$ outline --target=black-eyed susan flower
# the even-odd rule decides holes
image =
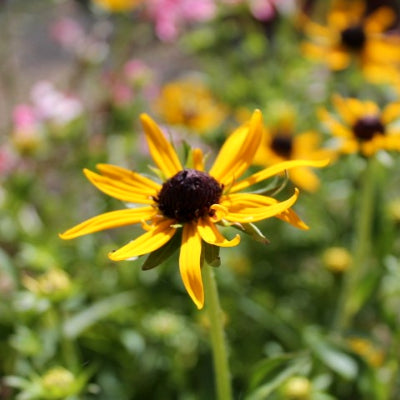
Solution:
[[[242,193],[243,190],[287,169],[300,166],[324,166],[327,162],[307,161],[287,161],[262,170],[247,177],[241,178],[251,163],[262,137],[262,117],[260,111],[255,111],[249,122],[244,124],[232,133],[223,146],[209,172],[205,172],[203,155],[200,149],[193,149],[191,154],[193,168],[184,168],[172,146],[166,139],[157,124],[148,116],[144,114],[141,118],[151,156],[164,177],[164,183],[159,183],[132,171],[112,165],[104,164],[96,165],[100,173],[84,170],[86,176],[98,189],[111,196],[125,202],[144,205],[140,207],[108,212],[88,220],[68,230],[60,236],[64,239],[70,239],[102,230],[140,223],[146,232],[121,248],[109,254],[110,259],[116,261],[130,259],[156,251],[169,243],[181,233],[179,264],[182,279],[187,291],[199,309],[203,307],[204,299],[201,265],[202,251],[206,244],[219,247],[229,247],[238,245],[240,240],[239,234],[229,241],[219,231],[217,224],[240,224],[244,225],[272,217],[277,217],[301,229],[308,228],[290,208],[295,202],[298,196],[298,190],[288,199],[280,202],[274,198],[252,193]]]
[[[327,127],[330,132],[339,139],[338,152],[344,154],[359,153],[367,157],[371,156],[380,150],[400,150],[400,127],[392,122],[400,118],[400,102],[395,102],[388,104],[382,111],[374,101],[364,101],[354,98],[343,98],[337,95],[333,99],[334,105],[340,117],[335,117],[325,110],[320,110],[319,114],[322,121]]]
[[[295,123],[296,118],[294,110],[289,107],[284,107],[284,112],[281,112],[275,123],[270,126],[265,127],[259,148],[252,162],[257,165],[267,166],[290,160],[319,160],[331,157],[327,150],[320,148],[321,139],[321,135],[314,131],[307,131],[296,134]],[[290,173],[290,178],[296,186],[311,192],[316,191],[320,184],[319,177],[308,167],[304,167],[293,168]]]
[[[396,16],[394,10],[386,6],[382,6],[367,14],[365,1],[359,0],[348,1],[342,0],[336,0],[333,4],[327,17],[327,25],[324,26],[312,21],[305,17],[304,30],[309,39],[308,42],[303,43],[302,49],[304,54],[309,57],[325,63],[334,71],[343,70],[349,67],[353,60],[357,62],[368,79],[375,82],[391,80],[397,74],[395,65],[400,59],[400,36],[386,33],[395,20]]]
[[[220,125],[226,117],[226,107],[218,101],[216,99],[208,88],[201,81],[185,79],[170,82],[164,85],[156,102],[155,107],[165,122],[171,125],[179,125],[196,132],[201,133],[214,129]]]
[[[93,3],[102,8],[108,11],[113,12],[120,12],[129,11],[133,9],[143,2],[143,0],[93,0]]]

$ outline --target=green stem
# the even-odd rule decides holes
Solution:
[[[353,259],[351,267],[346,273],[344,280],[341,294],[339,299],[337,312],[335,322],[335,327],[340,331],[345,330],[354,316],[361,308],[366,298],[368,291],[365,287],[360,286],[364,279],[368,277],[371,253],[371,243],[372,223],[374,207],[374,197],[376,186],[377,167],[378,163],[376,159],[370,158],[364,171],[360,188],[360,192],[357,197],[360,201],[358,211],[355,228],[355,240],[353,244]]]
[[[223,324],[223,316],[220,306],[217,285],[214,274],[213,267],[204,264],[203,271],[204,285],[205,291],[207,311],[210,323],[210,331],[214,365],[214,370],[217,393],[217,400],[232,400],[231,378],[228,361],[228,357]]]

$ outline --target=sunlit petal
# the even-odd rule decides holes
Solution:
[[[109,177],[98,174],[87,169],[84,169],[84,172],[89,181],[98,189],[108,195],[122,201],[143,204],[154,204],[154,201],[152,197],[157,195],[157,191],[155,189],[147,187],[138,183],[137,186]]]
[[[199,219],[197,226],[198,232],[203,240],[208,243],[214,245],[222,247],[232,247],[238,245],[240,242],[240,237],[238,234],[231,240],[226,239],[218,230],[214,223],[210,219],[206,217],[206,218]]]
[[[113,252],[109,253],[109,258],[114,261],[124,260],[142,255],[153,252],[162,246],[170,240],[176,232],[176,228],[172,227],[175,221],[168,219],[169,220],[164,220],[157,225],[151,230],[145,233],[121,248]]]
[[[139,174],[130,170],[117,166],[109,164],[97,164],[96,167],[100,173],[104,176],[121,181],[128,183],[133,186],[140,188],[151,188],[157,191],[160,190],[161,186],[159,183],[154,182],[154,181]]]
[[[183,227],[182,238],[182,242],[180,251],[179,262],[180,271],[183,283],[188,293],[196,305],[198,309],[203,308],[204,302],[204,295],[200,261],[201,255],[201,238],[197,230],[196,225],[194,222],[188,223]]]
[[[296,189],[294,195],[282,202],[274,202],[277,200],[264,196],[245,194],[234,194],[227,197],[222,203],[228,210],[228,214],[224,217],[227,221],[243,223],[254,222],[276,216],[288,209],[295,203],[298,197],[299,193],[298,189]]]
[[[329,160],[293,160],[282,162],[264,169],[232,185],[230,189],[230,193],[234,193],[265,180],[286,170],[297,167],[309,166],[310,167],[324,167],[329,164]]]
[[[166,139],[158,125],[146,114],[141,114],[140,118],[146,135],[150,153],[154,161],[167,178],[174,176],[178,172],[183,169],[182,166],[174,149],[170,142]]]
[[[135,224],[150,219],[155,215],[156,211],[153,207],[142,207],[144,208],[127,209],[109,212],[97,216],[85,221],[74,227],[59,235],[63,239],[72,239],[84,235],[104,230]]]
[[[218,181],[226,186],[230,185],[232,181],[238,179],[246,170],[250,166],[260,143],[262,136],[262,113],[257,109],[253,114],[249,123],[241,126],[228,137],[220,151],[209,173]]]

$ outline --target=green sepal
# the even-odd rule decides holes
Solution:
[[[270,242],[263,234],[254,224],[250,223],[234,223],[230,225],[230,226],[239,230],[244,233],[248,235],[258,242],[265,244],[269,244]]]
[[[220,247],[204,242],[203,243],[204,255],[206,263],[211,266],[214,267],[219,267],[221,263],[220,257],[219,255],[220,251]]]
[[[289,181],[289,175],[287,170],[284,171],[285,175],[283,178],[279,177],[275,178],[276,184],[275,181],[273,186],[271,183],[264,187],[254,191],[253,191],[249,193],[273,197],[280,193],[287,185]]]
[[[149,270],[156,267],[169,258],[179,247],[181,243],[181,233],[176,233],[171,240],[170,240],[164,245],[160,248],[150,253],[146,260],[143,264],[141,268],[143,270]]]

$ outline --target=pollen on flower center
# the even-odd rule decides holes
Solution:
[[[289,135],[279,134],[275,136],[274,136],[271,143],[271,149],[277,154],[285,158],[290,158],[290,156],[292,152],[293,146],[292,139]]]
[[[184,169],[165,182],[162,187],[155,201],[158,203],[158,207],[162,214],[166,217],[174,219],[181,223],[188,222],[210,214],[210,207],[214,204],[218,203],[223,189],[221,185],[212,177],[204,172],[192,169]]]
[[[385,128],[378,116],[367,116],[362,118],[361,118],[355,123],[353,127],[353,131],[356,137],[361,140],[371,140],[375,135],[380,134],[385,134]]]
[[[366,41],[366,36],[362,26],[352,26],[345,29],[341,32],[341,43],[351,50],[357,51],[362,49]]]

